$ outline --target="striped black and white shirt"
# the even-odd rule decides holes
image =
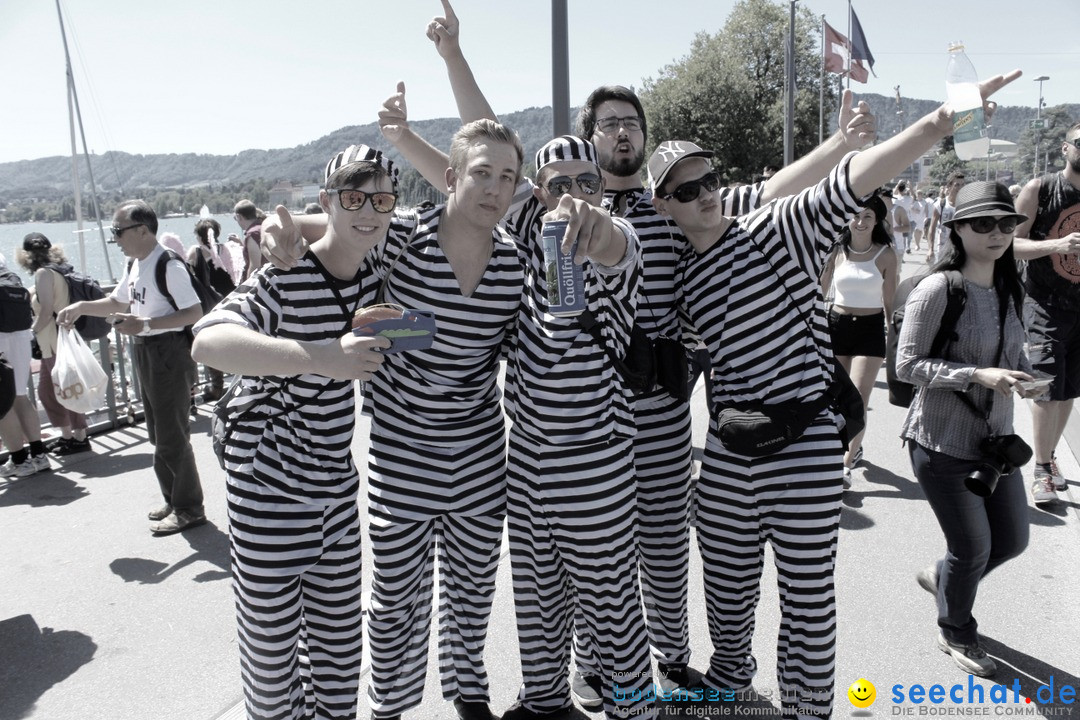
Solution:
[[[236,422],[226,453],[226,466],[230,473],[246,476],[277,493],[303,503],[323,506],[356,500],[359,480],[351,455],[355,410],[353,382],[308,373],[289,378],[270,376],[241,378],[246,393],[232,407],[252,405],[252,412]],[[292,270],[279,270],[268,264],[254,274],[236,291],[196,324],[195,332],[216,323],[236,323],[265,335],[313,343],[335,343],[347,332],[353,311],[365,295],[373,293],[370,270],[363,266],[355,279],[344,281],[333,277],[310,250]]]
[[[691,319],[708,346],[714,374],[714,399],[719,406],[762,403],[769,404],[809,399],[824,391],[831,380],[831,345],[818,279],[823,263],[840,231],[860,207],[849,186],[847,171],[853,153],[844,158],[825,180],[793,196],[774,201],[751,214],[738,217],[706,252],[698,254],[688,245],[680,261],[677,280],[682,286],[684,302]]]
[[[395,217],[385,244],[380,244],[375,253],[376,274],[381,278],[393,264],[383,300],[412,309],[435,311],[437,332],[431,349],[389,354],[376,376],[365,385],[364,413],[373,416],[372,433],[432,445],[448,446],[469,443],[503,429],[504,421],[497,382],[498,364],[517,317],[523,282],[522,260],[515,243],[500,227],[491,232],[492,253],[480,282],[470,296],[463,295],[453,269],[438,243],[438,229],[445,205]]]
[[[589,445],[634,436],[633,394],[626,388],[608,356],[575,318],[550,315],[541,236],[545,208],[530,192],[519,192],[504,222],[525,256],[524,290],[515,339],[508,359],[505,386],[507,413],[520,431],[539,442],[556,445]],[[588,305],[600,325],[607,346],[619,357],[624,357],[633,321],[641,277],[641,261],[637,237],[630,223],[616,217],[616,224],[627,236],[627,253],[612,269],[586,262],[583,273]]]
[[[651,189],[634,188],[626,190],[605,190],[603,207],[630,222],[639,238],[643,267],[642,281],[637,305],[636,324],[647,332],[650,338],[664,337],[679,341],[682,337],[684,329],[679,310],[681,290],[675,281],[679,258],[689,243],[673,220],[657,212],[652,203],[653,193]],[[764,183],[733,188],[720,188],[720,201],[725,215],[741,215],[757,208]],[[665,394],[665,390],[657,389],[654,394]]]

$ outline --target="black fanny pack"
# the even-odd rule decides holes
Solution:
[[[651,392],[657,385],[675,398],[684,401],[689,400],[688,390],[689,368],[685,351],[681,343],[663,336],[651,340],[646,330],[636,323],[632,327],[625,357],[620,359],[610,350],[604,341],[599,324],[589,310],[585,310],[578,318],[579,323],[593,336],[599,347],[603,348],[626,385],[636,396]]]
[[[844,424],[840,429],[841,439],[845,447],[851,439],[865,428],[864,406],[860,394],[842,367],[835,363],[832,383],[826,391],[808,402],[765,405],[754,407],[723,407],[718,410],[716,420],[718,438],[725,448],[738,454],[751,457],[764,457],[780,451],[802,435],[823,409],[832,405],[842,417]]]

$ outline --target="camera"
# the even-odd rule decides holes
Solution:
[[[1014,434],[998,436],[991,436],[982,441],[979,448],[984,457],[979,463],[967,476],[964,481],[966,488],[980,497],[989,497],[994,491],[1001,476],[1011,473],[1014,469],[1025,465],[1032,457],[1033,451],[1023,439]]]

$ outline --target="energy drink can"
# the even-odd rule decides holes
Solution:
[[[550,221],[544,224],[541,237],[543,250],[549,311],[552,315],[563,317],[579,315],[586,307],[582,266],[574,263],[573,259],[577,248],[577,241],[573,243],[569,253],[562,253],[561,248],[568,221]]]

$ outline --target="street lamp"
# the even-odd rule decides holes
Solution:
[[[1038,166],[1039,144],[1041,137],[1041,124],[1039,121],[1041,118],[1041,108],[1043,104],[1043,82],[1049,80],[1049,76],[1041,75],[1033,80],[1039,83],[1039,98],[1037,107],[1037,111],[1035,133],[1035,149],[1034,156],[1033,177],[1038,175]]]

